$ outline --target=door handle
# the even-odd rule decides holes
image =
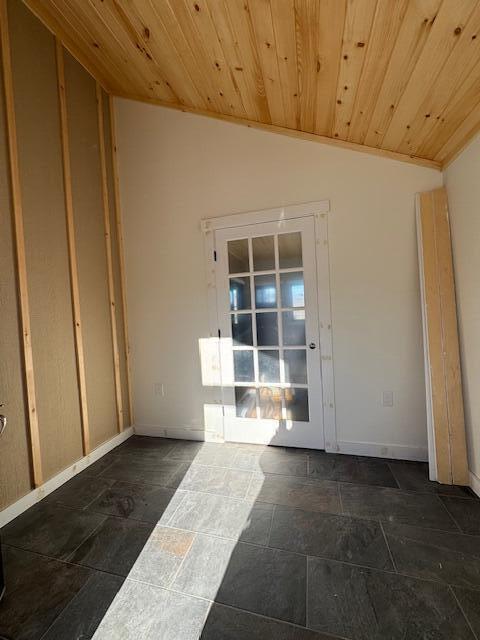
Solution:
[[[309,348],[313,350],[314,349],[316,348],[316,343],[312,342],[310,343],[309,344]]]
[[[2,435],[6,428],[7,424],[7,419],[5,415],[0,415],[0,436]]]

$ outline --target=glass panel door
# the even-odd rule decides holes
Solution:
[[[323,437],[315,248],[313,218],[260,224],[216,231],[218,306],[222,345],[222,381],[225,399],[225,438],[234,441],[323,448]]]

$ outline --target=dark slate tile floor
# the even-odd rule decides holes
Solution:
[[[426,464],[330,454],[316,451],[133,437],[3,528],[1,535],[8,593],[0,605],[0,638],[15,640],[253,640],[480,640],[480,501],[467,489],[430,483]]]

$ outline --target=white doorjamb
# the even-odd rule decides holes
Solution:
[[[216,364],[219,384],[221,379],[220,360],[220,341],[218,337],[218,318],[215,267],[216,252],[215,243],[215,230],[306,217],[313,217],[315,226],[318,312],[320,336],[321,371],[325,451],[338,452],[336,426],[334,382],[333,347],[330,290],[328,223],[328,214],[330,210],[329,199],[306,203],[205,219],[201,221],[201,228],[204,234],[204,244],[206,263],[207,289],[207,298],[209,313],[209,326],[210,340],[217,340],[217,360]],[[223,389],[221,389],[221,401],[222,409],[224,404]]]

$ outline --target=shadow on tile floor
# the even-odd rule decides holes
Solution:
[[[133,437],[1,530],[8,592],[0,607],[0,634],[11,640],[138,640],[322,640],[344,638],[355,640],[405,639],[472,640],[480,638],[480,502],[469,490],[429,483],[425,464],[246,445],[203,443]]]

